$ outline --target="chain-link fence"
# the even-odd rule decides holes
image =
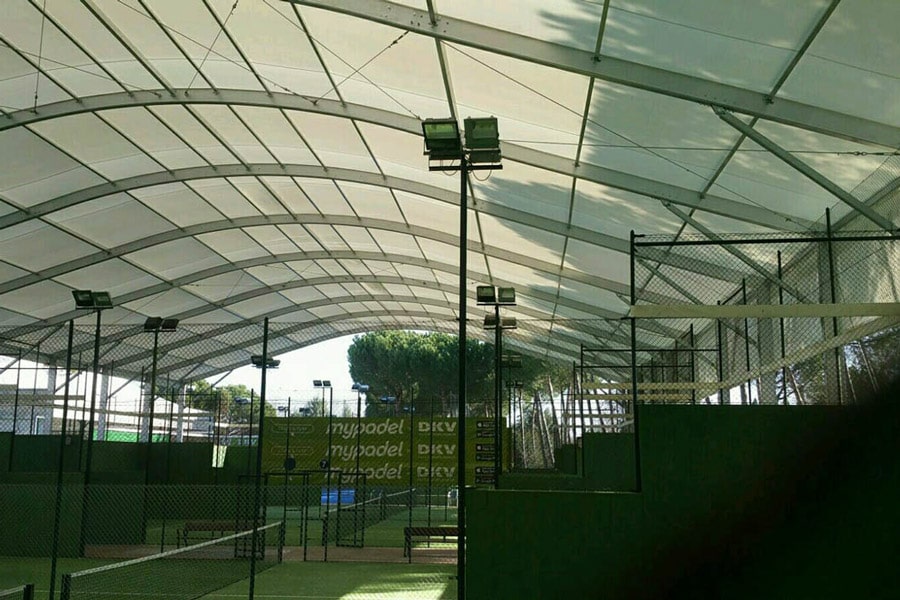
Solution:
[[[250,363],[261,344],[262,328],[258,323],[238,326],[209,324],[187,325],[172,331],[146,331],[140,325],[94,325],[77,322],[73,327],[70,353],[66,326],[18,327],[0,332],[0,337],[20,346],[14,353],[8,351],[0,368],[9,386],[0,386],[0,430],[17,432],[12,443],[33,446],[40,442],[24,440],[24,435],[54,435],[64,432],[73,439],[66,453],[67,468],[89,468],[94,458],[88,440],[134,442],[164,446],[189,442],[212,444],[216,449],[257,444],[259,393],[251,389],[245,398],[236,398],[215,388],[193,385],[207,373]],[[515,367],[505,364],[500,370],[500,402],[489,388],[467,390],[466,416],[494,422],[499,411],[501,426],[499,450],[479,453],[501,455],[502,468],[547,469],[555,467],[558,449],[570,440],[574,399],[571,386],[522,386]],[[383,398],[360,405],[358,396],[348,390],[299,386],[295,397],[267,397],[267,404],[277,416],[353,418],[362,411],[364,417],[407,417],[412,409],[424,417],[454,418],[459,415],[455,364],[437,390],[420,390],[417,397]],[[521,318],[517,329],[503,333],[511,353],[528,353],[549,359],[573,355],[580,344],[623,335],[617,322],[604,319],[557,319],[552,322]],[[278,322],[270,325],[268,354],[275,355],[309,339],[326,339],[340,325]],[[470,338],[485,341],[487,351],[469,358],[469,380],[495,381],[492,350],[493,334],[474,324],[467,327]],[[479,484],[486,484],[498,467],[485,459],[479,467]],[[547,347],[536,348],[531,338],[536,332],[547,336]],[[371,330],[384,329],[387,323],[372,318],[364,323]],[[435,321],[435,329],[457,332],[456,325]],[[10,461],[19,461],[25,453],[10,453]],[[96,372],[94,377],[94,345],[97,340]],[[9,468],[28,469],[27,461]]]
[[[898,270],[897,237],[883,232],[844,231],[829,235],[830,229],[821,235],[786,235],[722,236],[715,241],[698,237],[647,236],[634,241],[636,305],[665,305],[652,320],[658,325],[681,333],[679,349],[672,341],[649,344],[640,339],[636,351],[639,384],[645,382],[642,401],[655,399],[652,390],[687,391],[691,402],[727,404],[849,404],[861,398],[860,387],[893,360],[864,361],[862,348],[870,347],[876,337],[890,334],[898,325],[898,317],[888,309],[898,300]],[[650,265],[644,253],[662,251],[666,252],[666,266]],[[688,353],[693,357],[692,373],[670,359]],[[718,280],[702,272],[716,264],[721,274]],[[666,370],[655,369],[654,363],[666,364]],[[687,395],[669,401],[688,402]],[[692,306],[699,310],[679,310],[680,306]]]

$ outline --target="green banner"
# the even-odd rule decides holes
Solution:
[[[284,471],[286,458],[292,457],[295,464],[294,471],[317,471],[329,468],[346,472],[355,472],[357,468],[357,453],[359,470],[366,473],[368,482],[385,485],[403,485],[409,483],[411,473],[414,486],[419,487],[431,477],[432,484],[453,485],[457,483],[458,450],[458,420],[454,418],[421,419],[417,418],[340,418],[292,417],[294,418],[266,418],[263,454],[263,470],[270,473]],[[494,460],[494,420],[487,418],[467,418],[466,423],[466,446],[467,484],[487,484],[493,482]],[[504,452],[503,459],[507,463],[508,452]],[[504,430],[504,443],[509,435]]]

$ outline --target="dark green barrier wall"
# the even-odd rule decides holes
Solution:
[[[256,458],[257,446],[236,446],[234,447],[229,447],[226,454],[224,464],[218,474],[220,482],[239,483],[243,476],[255,474],[256,470]]]
[[[59,458],[60,440],[59,436],[43,435],[17,435],[14,444],[12,470],[20,472],[56,472],[59,464]],[[77,436],[68,436],[64,451],[64,470],[69,471],[79,471],[81,455],[81,439]]]
[[[161,443],[150,445],[150,483],[156,483],[213,484],[216,478],[212,465],[213,445],[206,443],[194,443],[172,444]]]
[[[561,598],[609,598],[607,591],[620,587],[622,574],[632,565],[642,564],[641,550],[644,546],[642,526],[642,498],[637,494],[585,492],[524,492],[474,490],[470,493],[467,510],[468,520],[467,573],[469,598]]]
[[[635,490],[635,481],[634,436],[630,434],[602,433],[586,433],[583,438],[585,489],[590,490],[631,491]]]
[[[697,541],[697,536],[726,536],[758,506],[768,506],[767,497],[794,482],[791,461],[802,455],[845,414],[840,408],[816,407],[788,410],[783,407],[644,406],[641,413],[641,449],[644,489],[642,494],[473,490],[469,496],[468,571],[471,598],[503,598],[632,597],[644,586],[647,573],[654,572],[663,580],[677,575],[666,570],[666,565],[683,565],[683,561],[672,561],[680,548]],[[627,438],[588,441],[585,449],[586,469],[596,480],[628,484],[627,471],[616,466],[627,463]],[[620,462],[610,462],[608,456],[618,452]],[[600,466],[593,464],[596,456],[604,457]],[[782,520],[784,513],[770,515]]]
[[[0,479],[1,481],[3,476],[2,474],[9,470],[9,457],[12,434],[11,432],[4,432],[0,434]]]
[[[51,555],[57,486],[55,474],[10,473],[6,482],[0,486],[0,533],[0,555],[46,557]],[[80,535],[82,511],[83,479],[80,474],[65,474],[62,492],[59,546],[59,555],[66,557],[80,556]]]
[[[574,475],[579,473],[579,459],[577,449],[573,444],[565,444],[554,450],[554,457],[556,468],[559,472]]]
[[[506,490],[585,490],[585,480],[582,476],[557,473],[537,473],[516,472],[501,475],[499,488]]]
[[[146,444],[102,441],[94,441],[92,453],[92,472],[115,472],[144,470],[145,462],[145,452]]]

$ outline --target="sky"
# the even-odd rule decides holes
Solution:
[[[354,381],[350,378],[347,351],[353,340],[353,334],[323,342],[292,352],[273,356],[281,361],[278,369],[268,369],[266,396],[268,400],[277,406],[281,404],[278,400],[285,400],[289,397],[302,403],[316,397],[321,397],[321,389],[316,390],[313,385],[313,380],[331,380],[335,402],[349,400],[356,401],[357,393],[351,389]],[[261,371],[249,365],[235,370],[217,385],[242,384],[259,393],[261,382]],[[219,378],[215,377],[208,380],[215,383]]]

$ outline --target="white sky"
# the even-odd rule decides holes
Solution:
[[[317,396],[321,398],[321,389],[317,390],[313,387],[313,379],[331,380],[335,402],[342,400],[351,400],[355,403],[357,395],[351,388],[353,382],[350,376],[347,351],[355,336],[351,335],[319,343],[290,353],[273,356],[281,361],[279,368],[268,370],[266,395],[269,401],[276,405],[290,397],[303,403]],[[249,365],[238,369],[221,381],[218,385],[243,384],[259,393],[261,382],[261,371]],[[215,383],[219,377],[212,377],[208,380]]]

